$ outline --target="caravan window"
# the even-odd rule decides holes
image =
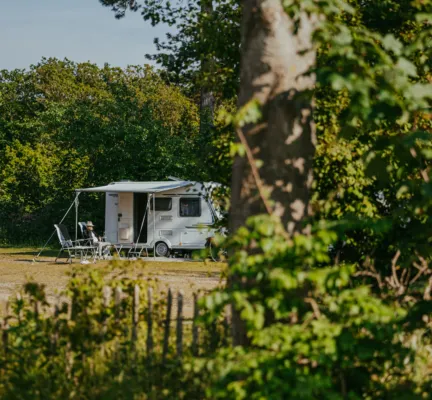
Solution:
[[[197,217],[201,216],[201,205],[200,198],[181,198],[180,201],[180,216],[183,217]]]
[[[172,198],[155,198],[155,207],[156,211],[168,211],[172,209]],[[153,202],[151,199],[151,208],[153,211]]]

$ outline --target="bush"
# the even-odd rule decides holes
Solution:
[[[267,217],[250,219],[247,227],[241,229],[227,242],[232,254],[228,288],[222,293],[214,293],[206,302],[215,313],[228,304],[233,304],[239,315],[234,314],[236,329],[244,330],[246,337],[243,346],[232,348],[220,348],[206,367],[211,377],[207,392],[208,398],[257,399],[366,399],[389,398],[395,399],[422,398],[428,396],[424,383],[430,381],[430,375],[424,363],[425,346],[430,344],[428,317],[432,307],[430,302],[400,303],[394,297],[377,294],[355,277],[356,265],[333,265],[327,249],[338,239],[335,233],[319,229],[311,236],[299,235],[287,240],[280,225]]]

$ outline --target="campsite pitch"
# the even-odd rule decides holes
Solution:
[[[37,250],[32,248],[0,248],[0,314],[4,313],[4,307],[8,298],[18,292],[24,283],[30,279],[42,284],[46,285],[46,290],[49,300],[54,300],[56,294],[62,291],[66,286],[68,279],[67,273],[71,271],[74,265],[79,265],[78,260],[72,264],[54,263],[56,252],[48,252],[40,257],[38,262],[31,263]],[[144,261],[137,262],[117,261],[121,267],[123,262],[132,276],[141,273],[144,277],[155,278],[159,281],[161,289],[171,287],[173,291],[183,290],[185,294],[184,311],[186,317],[190,317],[192,313],[192,293],[198,291],[208,291],[224,283],[221,277],[225,267],[224,263],[183,261],[174,258],[171,262],[154,261],[149,259]],[[95,264],[89,264],[88,268],[103,268],[109,265],[109,261],[99,261]]]

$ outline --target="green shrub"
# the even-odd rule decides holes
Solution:
[[[265,216],[251,219],[247,227],[242,228],[225,244],[232,249],[228,281],[232,282],[225,291],[215,293],[207,299],[207,306],[216,314],[228,304],[233,304],[239,314],[238,325],[246,331],[246,345],[233,348],[220,348],[204,368],[209,372],[208,398],[259,399],[366,399],[389,398],[394,399],[423,398],[428,395],[423,385],[431,379],[423,360],[425,351],[419,347],[431,344],[425,320],[432,309],[430,302],[402,303],[392,296],[382,296],[373,292],[370,285],[365,285],[355,277],[356,265],[332,265],[328,249],[337,239],[336,233],[318,229],[311,236],[299,235],[287,239],[278,223]],[[412,341],[413,336],[417,338],[417,345]]]

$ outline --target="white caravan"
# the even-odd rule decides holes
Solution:
[[[106,192],[105,229],[105,239],[120,248],[129,249],[133,248],[154,249],[156,256],[167,256],[173,251],[186,253],[192,250],[203,249],[208,245],[210,238],[215,235],[216,228],[215,223],[223,217],[212,200],[212,191],[222,185],[215,183],[202,183],[178,180],[153,182],[140,182],[124,181],[111,183],[105,186],[91,188],[77,189],[76,192]]]

